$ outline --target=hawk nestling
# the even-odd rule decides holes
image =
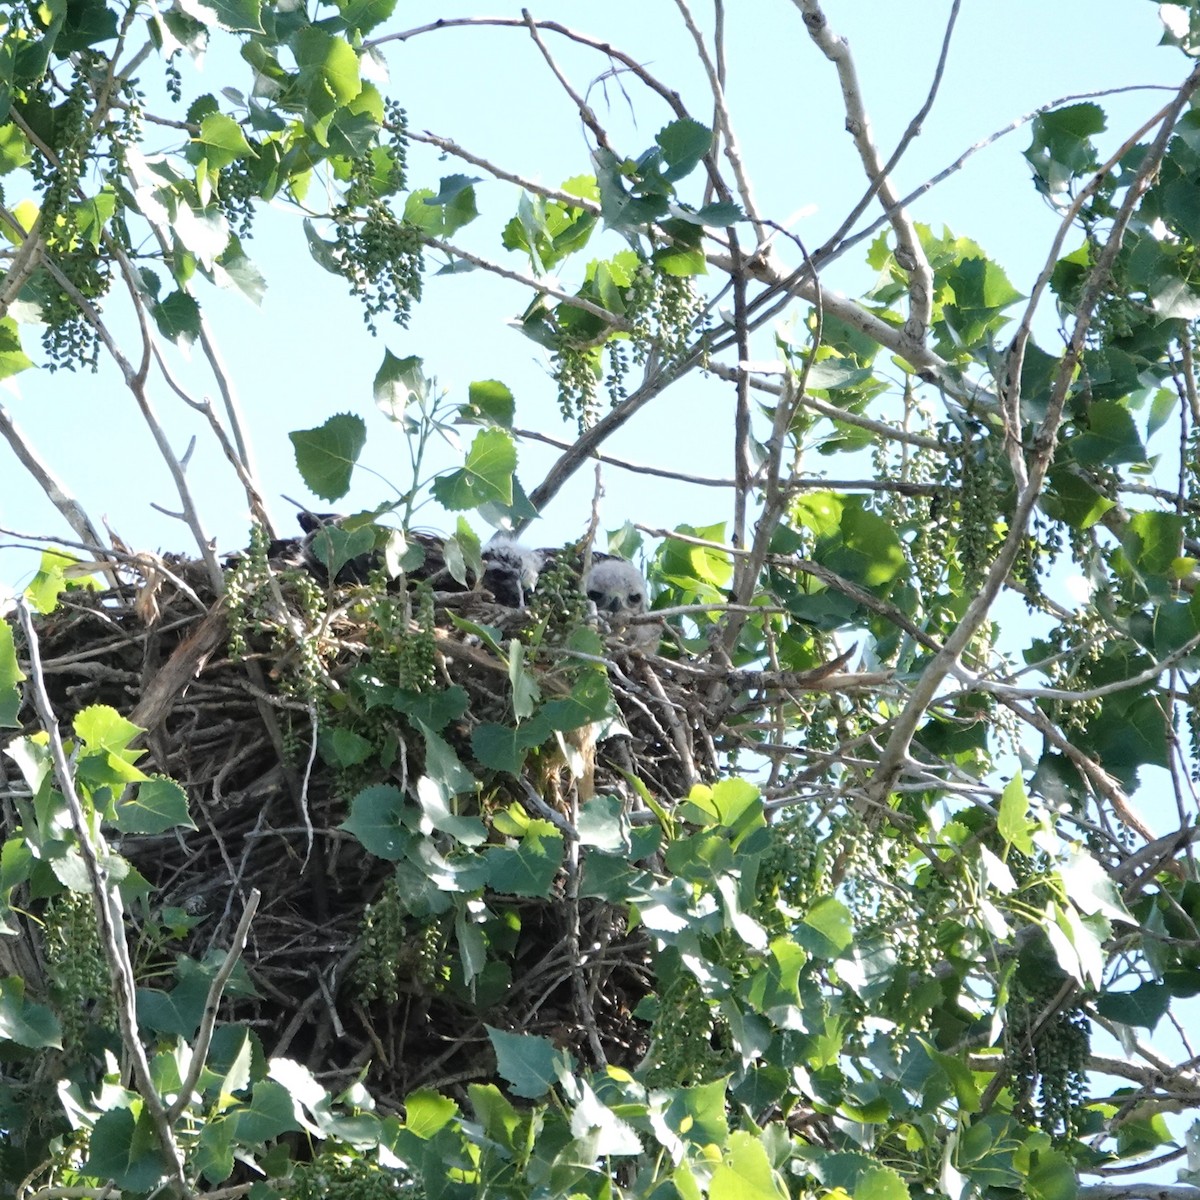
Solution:
[[[585,595],[596,607],[598,614],[604,618],[622,643],[630,647],[649,649],[657,646],[662,632],[656,623],[646,622],[631,623],[632,618],[644,616],[649,610],[648,588],[645,579],[633,564],[621,558],[597,555],[595,560],[585,576],[582,586]]]

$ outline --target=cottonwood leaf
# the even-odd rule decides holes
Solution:
[[[467,509],[489,502],[511,505],[513,501],[513,476],[517,463],[516,448],[511,437],[501,428],[483,429],[476,435],[463,467],[441,476],[434,481],[432,490],[437,501],[452,511]]]
[[[423,403],[428,395],[430,381],[424,375],[422,368],[422,359],[418,356],[397,357],[385,349],[384,358],[374,378],[373,393],[375,404],[391,421],[403,422],[409,404],[413,402]]]
[[[483,723],[472,730],[471,741],[473,754],[480,764],[489,769],[515,775],[520,769],[528,748],[522,735],[518,730],[495,723]]]
[[[147,1191],[165,1175],[165,1166],[155,1132],[146,1111],[137,1122],[129,1108],[116,1108],[102,1114],[93,1126],[88,1143],[89,1154],[81,1173],[104,1180],[110,1180],[120,1188],[139,1193]]]
[[[661,150],[666,169],[663,173],[663,179],[668,182],[675,182],[687,176],[699,163],[712,146],[712,130],[699,122],[687,117],[670,123],[661,130],[656,137],[656,141]]]
[[[1113,401],[1093,401],[1087,411],[1087,430],[1066,442],[1066,448],[1078,463],[1089,466],[1107,465],[1112,466],[1128,463],[1140,463],[1146,461],[1146,454],[1132,416],[1124,406]]]
[[[0,379],[7,378],[33,366],[32,360],[22,351],[17,323],[12,317],[0,318]]]
[[[517,847],[493,847],[484,852],[489,866],[489,884],[497,892],[512,895],[546,898],[563,861],[563,836],[548,821],[532,820]]]
[[[544,1095],[557,1080],[561,1071],[571,1071],[572,1065],[570,1057],[547,1038],[530,1034],[516,1034],[484,1025],[496,1055],[498,1073],[508,1082],[513,1093],[527,1099],[537,1099]]]
[[[476,218],[478,213],[473,187],[465,187],[455,193],[449,202],[441,203],[430,189],[418,189],[409,194],[404,210],[404,220],[431,236],[441,238],[449,237]],[[463,269],[474,269],[473,264],[458,260],[464,263]]]
[[[175,780],[162,776],[152,776],[129,790],[128,796],[115,805],[113,823],[122,833],[156,834],[177,827],[195,830],[196,826],[190,817],[186,792]]]
[[[448,834],[464,845],[473,846],[482,844],[487,838],[487,830],[479,818],[471,816],[461,816],[450,811],[444,792],[429,776],[423,776],[418,781],[416,790],[418,802],[427,820],[432,827]]]
[[[288,433],[294,448],[297,467],[306,484],[314,494],[327,501],[339,499],[349,490],[353,470],[366,440],[366,425],[362,418],[354,414],[342,413],[331,417],[320,427]]]
[[[483,421],[511,429],[515,413],[515,399],[510,389],[500,381],[495,380],[473,381],[468,388],[468,404],[462,407],[463,419]]]
[[[1022,853],[1028,855],[1032,850],[1032,841],[1028,826],[1029,802],[1022,777],[1018,773],[1004,788],[1000,802],[997,823],[997,829],[1003,839]]]
[[[392,784],[380,784],[363,789],[351,801],[350,814],[339,827],[353,834],[370,854],[389,861],[396,861],[405,857],[413,836],[403,827],[401,818],[405,803],[403,793]]]
[[[404,1127],[421,1139],[429,1139],[452,1120],[458,1113],[457,1105],[453,1101],[430,1089],[421,1089],[405,1096],[404,1101],[405,1120]]]
[[[796,940],[806,949],[816,956],[828,959],[837,959],[853,943],[853,926],[851,914],[844,904],[832,897],[825,897],[812,905],[796,932]]]
[[[26,999],[24,980],[14,976],[0,979],[0,1041],[9,1041],[30,1049],[51,1048],[62,1049],[60,1024],[50,1008]]]
[[[207,26],[214,24],[229,32],[264,33],[261,18],[262,0],[179,0],[179,8],[181,12]]]
[[[19,726],[18,715],[22,701],[19,685],[26,677],[19,667],[16,656],[12,627],[6,622],[0,620],[0,728],[14,728]]]

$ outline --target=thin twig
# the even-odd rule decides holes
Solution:
[[[164,1159],[164,1166],[185,1198],[195,1196],[183,1173],[183,1157],[153,1079],[138,1028],[136,1008],[136,982],[126,939],[119,894],[110,881],[99,851],[104,851],[103,842],[94,845],[92,829],[75,785],[75,772],[63,745],[56,716],[45,687],[38,634],[28,602],[20,596],[16,606],[29,654],[29,679],[35,708],[48,740],[55,776],[69,812],[77,846],[88,877],[100,941],[112,985],[124,1050],[132,1066],[135,1083],[151,1119]]]
[[[201,1023],[194,1043],[187,1073],[181,1084],[177,1098],[166,1112],[167,1121],[173,1123],[192,1100],[192,1093],[206,1062],[222,994],[245,947],[249,932],[261,895],[259,889],[255,888],[249,893],[243,913],[223,962],[211,981],[206,997]]]

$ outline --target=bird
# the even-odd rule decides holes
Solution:
[[[648,584],[634,564],[618,556],[595,553],[579,587],[619,643],[631,648],[653,649],[662,637],[659,624],[632,620],[649,612]],[[527,547],[509,532],[499,531],[480,549],[483,571],[476,588],[491,595],[497,605],[514,610],[526,608],[543,569],[563,560],[578,572],[578,548],[571,552]],[[338,513],[315,513],[303,508],[296,516],[304,537],[272,541],[268,557],[285,565],[302,567],[323,583],[328,580],[329,547],[319,543],[330,527],[340,528],[347,518]],[[409,530],[405,536],[422,549],[425,561],[407,573],[411,579],[423,580],[444,590],[455,591],[466,586],[451,577],[444,555],[444,537]],[[382,563],[382,551],[369,546],[341,563],[335,581],[340,584],[365,582]]]
[[[509,533],[501,531],[495,534],[479,553],[484,568],[478,584],[501,606],[516,609],[525,608],[548,553],[526,547]],[[304,537],[276,539],[268,547],[268,557],[282,565],[300,567],[323,583],[328,581],[327,560],[332,547],[327,530],[341,527],[348,517],[338,513],[317,513],[302,509],[296,516]],[[438,535],[409,530],[404,536],[420,548],[425,558],[409,575],[451,592],[463,586],[450,575],[444,555],[445,539]],[[366,583],[383,562],[382,552],[369,544],[364,550],[344,561],[338,569],[335,583]],[[357,525],[362,530],[374,530],[374,525]]]
[[[659,643],[661,632],[656,624],[647,622],[631,623],[631,619],[646,614],[650,608],[647,582],[633,563],[615,556],[597,555],[584,577],[582,587],[584,594],[620,641],[631,648],[650,649]]]
[[[546,556],[545,552],[526,547],[507,532],[497,532],[482,549],[481,556],[484,566],[481,582],[483,588],[491,593],[497,603],[510,608],[525,608],[529,595],[535,587]]]

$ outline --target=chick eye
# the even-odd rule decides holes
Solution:
[[[630,607],[636,607],[642,603],[642,597],[636,593],[632,593],[627,596],[628,603]]]
[[[603,598],[603,592],[596,590],[588,590],[587,595],[588,599],[597,604],[601,602]]]

